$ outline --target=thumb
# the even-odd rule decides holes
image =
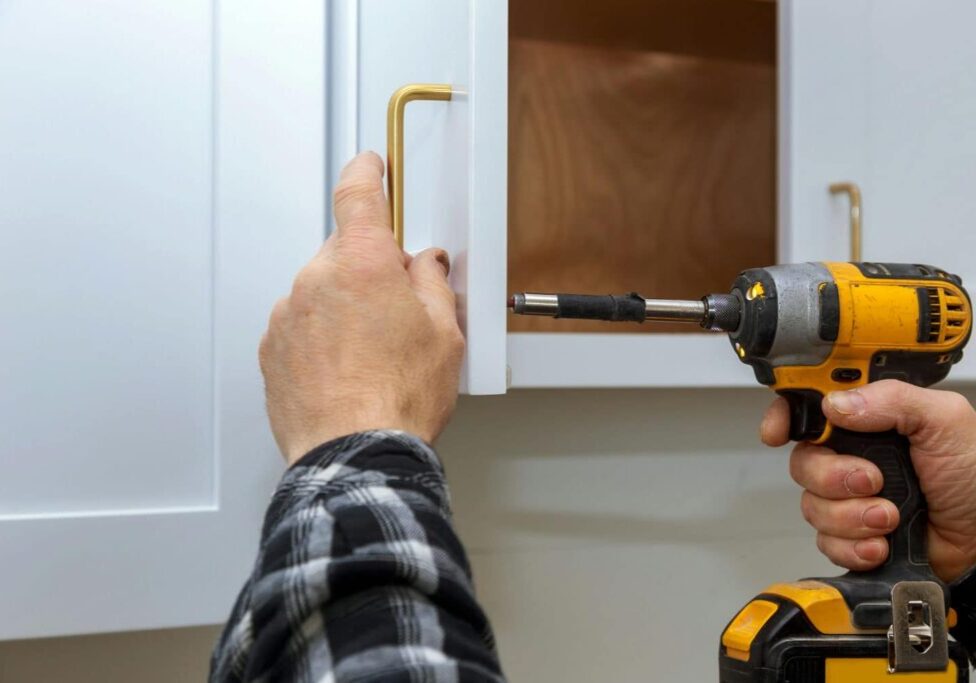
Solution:
[[[431,248],[418,253],[409,261],[408,272],[412,289],[424,305],[435,323],[457,326],[457,319],[455,307],[455,296],[447,278],[450,268],[448,255],[443,249]]]
[[[824,414],[832,424],[850,430],[866,432],[878,432],[893,429],[908,437],[924,438],[926,434],[944,433],[965,422],[965,418],[974,411],[964,397],[956,393],[922,388],[898,380],[885,380],[848,391],[834,392],[827,395],[822,404]]]

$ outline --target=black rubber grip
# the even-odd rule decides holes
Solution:
[[[643,322],[646,318],[646,307],[645,300],[636,293],[631,293],[626,295],[592,295],[558,294],[558,314],[554,317],[561,318],[584,319],[593,319],[613,321],[626,321]]]
[[[908,563],[919,566],[927,562],[926,534],[927,530],[927,504],[911,461],[908,439],[894,431],[878,433],[861,433],[835,428],[825,445],[839,453],[859,456],[875,464],[882,472],[884,483],[880,496],[893,502],[899,511],[899,525],[889,537],[889,565]]]
[[[899,525],[887,538],[889,545],[889,554],[885,563],[876,569],[862,572],[852,571],[838,577],[818,579],[836,587],[842,594],[851,610],[854,625],[861,628],[886,628],[891,622],[891,592],[894,585],[902,581],[932,581],[942,586],[946,608],[949,596],[948,589],[935,575],[927,561],[927,505],[911,461],[908,439],[892,431],[880,433],[859,433],[835,428],[825,445],[840,453],[856,455],[872,462],[881,469],[884,479],[883,488],[879,495],[893,502],[899,511]]]

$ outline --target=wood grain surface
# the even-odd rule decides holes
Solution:
[[[776,3],[753,0],[598,0],[509,0],[510,35],[514,37],[638,49],[741,61],[763,62],[771,65],[775,62]]]
[[[510,43],[509,234],[509,291],[616,293],[635,291],[652,298],[695,298],[712,291],[727,291],[736,274],[744,268],[775,263],[775,69],[772,65],[566,43],[518,39]],[[510,331],[692,331],[695,326],[566,321],[511,315]]]

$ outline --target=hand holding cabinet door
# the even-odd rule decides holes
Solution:
[[[370,429],[399,429],[432,442],[445,426],[455,407],[464,342],[456,319],[454,294],[447,281],[448,257],[442,249],[432,248],[412,257],[398,246],[391,231],[390,210],[383,189],[383,163],[377,155],[365,152],[345,167],[333,198],[337,227],[318,253],[297,275],[290,295],[277,303],[260,346],[261,368],[265,378],[268,412],[276,441],[289,464],[319,444],[341,436]]]

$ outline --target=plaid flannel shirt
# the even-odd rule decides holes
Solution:
[[[239,596],[211,659],[211,683],[272,681],[373,682],[503,682],[489,623],[474,595],[469,566],[463,548],[452,527],[443,469],[435,453],[421,440],[402,432],[378,431],[352,435],[325,444],[308,453],[284,474],[267,512],[256,566]]]

